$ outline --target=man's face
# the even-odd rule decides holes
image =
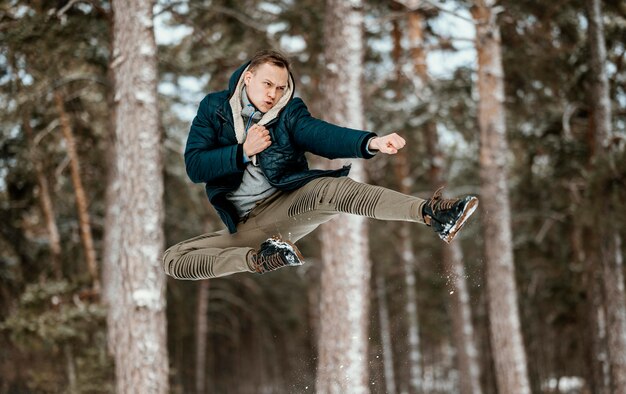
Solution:
[[[259,66],[253,71],[247,71],[244,76],[244,81],[248,98],[256,108],[265,113],[275,106],[287,89],[288,77],[288,70],[268,63]]]

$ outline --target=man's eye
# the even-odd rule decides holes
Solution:
[[[265,86],[270,86],[270,83],[266,82],[264,82]]]

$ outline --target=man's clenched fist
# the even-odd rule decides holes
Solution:
[[[243,144],[243,148],[245,155],[249,158],[261,152],[271,145],[271,141],[269,131],[263,126],[255,124],[250,127],[247,134],[246,139]]]
[[[394,133],[381,137],[376,137],[372,139],[369,144],[369,148],[379,151],[386,154],[395,154],[401,149],[405,146],[406,142],[403,138],[396,133]]]

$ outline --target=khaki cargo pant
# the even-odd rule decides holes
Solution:
[[[269,237],[277,235],[294,243],[340,213],[346,213],[384,220],[408,221],[423,223],[422,210],[425,200],[380,187],[357,182],[348,177],[315,179],[296,191],[278,192],[262,201],[238,224],[236,234],[231,234],[226,230],[206,234],[178,243],[164,252],[163,265],[166,274],[178,279],[197,280],[224,276],[239,272],[254,272],[248,261],[248,255]]]

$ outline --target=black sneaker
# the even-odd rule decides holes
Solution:
[[[304,264],[303,257],[297,247],[291,242],[282,240],[278,237],[272,237],[262,243],[257,253],[252,255],[252,263],[256,272],[260,274],[288,266],[298,266]]]
[[[461,198],[451,199],[445,199],[441,197],[443,186],[434,193],[432,198],[427,201],[423,208],[424,221],[428,226],[432,226],[434,230],[444,242],[450,243],[455,237],[458,232],[473,213],[478,205],[478,199],[474,196],[465,196]]]

